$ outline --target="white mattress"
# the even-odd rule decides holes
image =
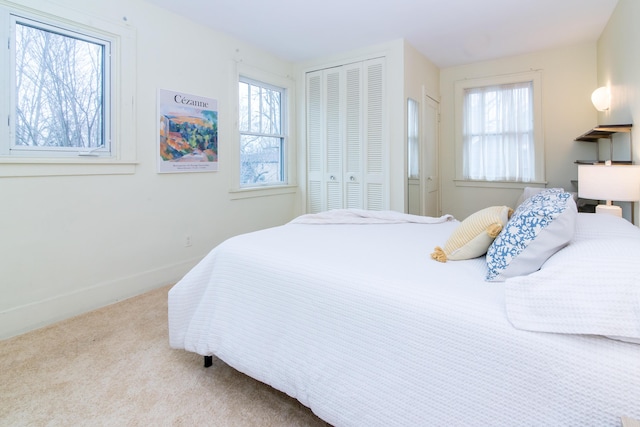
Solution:
[[[504,283],[485,282],[485,259],[439,263],[429,259],[434,246],[443,244],[458,224],[453,220],[442,224],[414,224],[326,225],[290,224],[232,238],[216,248],[169,292],[169,329],[171,346],[206,355],[214,355],[235,368],[294,397],[334,426],[415,426],[426,425],[459,426],[618,426],[622,415],[640,418],[640,345],[594,336],[558,334],[517,330],[507,320],[504,303]]]

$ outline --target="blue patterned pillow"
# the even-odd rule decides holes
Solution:
[[[486,281],[503,281],[510,277],[525,275],[537,271],[548,258],[567,244],[574,235],[577,211],[572,195],[560,189],[549,189],[532,196],[520,205],[516,210],[509,221],[487,251],[486,260],[488,271],[486,277]]]

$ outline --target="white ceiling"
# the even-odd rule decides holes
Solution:
[[[597,40],[619,0],[351,0],[350,0],[146,0],[151,3],[168,9],[198,22],[264,49],[287,61],[300,62],[403,38],[441,68]]]

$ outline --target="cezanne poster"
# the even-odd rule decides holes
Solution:
[[[158,172],[162,173],[189,172],[209,172],[218,170],[218,120],[217,101],[213,99],[160,89],[158,94],[159,106],[159,133]]]

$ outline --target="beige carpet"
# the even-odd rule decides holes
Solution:
[[[170,287],[165,287],[119,303],[24,335],[0,342],[0,426],[302,426],[327,426],[320,419],[294,399],[240,373],[214,358],[214,366],[204,369],[201,356],[169,348],[167,333],[167,293]]]

